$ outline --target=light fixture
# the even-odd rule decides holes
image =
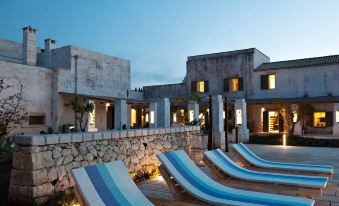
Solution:
[[[283,137],[283,146],[286,147],[286,133],[284,133],[282,137]]]

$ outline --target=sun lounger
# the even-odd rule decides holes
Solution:
[[[175,188],[178,183],[181,186],[183,190],[187,192],[191,195],[200,200],[215,205],[273,205],[277,206],[288,205],[294,206],[303,205],[313,205],[314,201],[313,200],[296,197],[279,195],[266,193],[249,191],[236,189],[225,186],[214,181],[198,168],[183,150],[170,152],[159,154],[158,156],[162,164],[160,170],[167,183],[173,186],[169,186],[171,192],[175,193],[180,190]]]
[[[109,163],[103,164],[99,164],[83,168],[73,169],[72,171],[72,175],[75,181],[75,188],[74,188],[76,196],[80,203],[80,205],[97,206],[105,205],[120,206],[149,206],[153,205],[143,194],[135,184],[129,175],[127,170],[124,165],[122,161],[115,161]]]
[[[258,167],[270,169],[281,170],[300,171],[304,172],[319,173],[323,173],[327,174],[331,176],[332,175],[334,170],[332,166],[322,165],[300,164],[290,163],[276,162],[265,160],[261,158],[256,155],[245,146],[245,145],[241,143],[239,144],[233,144],[233,147],[237,154],[242,158],[248,163],[251,165]]]
[[[310,176],[302,175],[286,174],[266,172],[262,172],[250,170],[239,166],[223,153],[220,149],[204,152],[204,160],[213,170],[217,170],[234,178],[249,181],[269,183],[284,185],[289,185],[301,187],[307,187],[307,190],[314,190],[315,194],[321,195],[322,188],[326,187],[328,179],[327,177],[319,176]]]

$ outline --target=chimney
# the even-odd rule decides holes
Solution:
[[[37,30],[31,27],[32,26],[28,26],[23,28],[23,63],[26,64],[32,65],[36,65],[37,61],[37,49],[36,40]]]
[[[45,39],[45,48],[44,46],[45,52],[49,52],[51,50],[56,48],[56,41],[51,39]]]

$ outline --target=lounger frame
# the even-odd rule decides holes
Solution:
[[[269,187],[275,187],[275,189],[279,189],[276,187],[286,187],[286,188],[290,187],[294,188],[290,191],[295,191],[295,193],[291,193],[296,196],[301,196],[307,198],[311,198],[317,196],[321,196],[322,194],[322,188],[317,188],[307,187],[297,186],[289,184],[288,185],[279,183],[271,183],[269,182],[257,181]],[[230,175],[225,173],[221,170],[215,165],[209,159],[204,156],[203,159],[204,163],[210,168],[213,174],[214,174],[219,178],[224,180],[225,179],[231,178],[236,179],[239,181],[245,182],[251,184],[256,183],[256,181],[252,181],[244,179],[239,179]],[[264,191],[257,190],[257,191],[262,192]],[[240,188],[243,189],[245,188]]]
[[[255,165],[250,162],[239,153],[238,152],[237,150],[232,147],[231,146],[231,151],[234,155],[245,167],[253,170],[271,172],[281,173],[294,174],[298,174],[314,176],[325,176],[329,178],[329,180],[332,180],[332,173],[319,172],[303,171],[289,169],[283,168],[279,169],[271,168],[267,168],[259,167]]]

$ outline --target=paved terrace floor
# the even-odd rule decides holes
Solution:
[[[316,200],[315,206],[339,206],[339,148],[304,147],[299,147],[289,146],[285,147],[279,146],[257,145],[249,145],[247,146],[259,156],[264,158],[264,159],[276,161],[301,163],[312,164],[326,164],[334,166],[335,172],[332,179],[324,190],[322,196],[314,196],[311,198]],[[308,194],[299,191],[297,187],[292,188],[287,186],[278,186],[259,183],[250,183],[230,178],[222,180],[213,174],[207,166],[201,166],[200,168],[208,175],[212,178],[225,185],[230,186],[235,188],[280,194],[296,196],[304,196]],[[175,200],[171,193],[170,193],[166,183],[161,176],[157,178],[145,181],[139,184],[139,187],[146,196],[171,200]],[[186,202],[195,203],[202,205],[200,201],[189,200]],[[237,161],[236,157],[232,153],[228,153],[234,161]]]

